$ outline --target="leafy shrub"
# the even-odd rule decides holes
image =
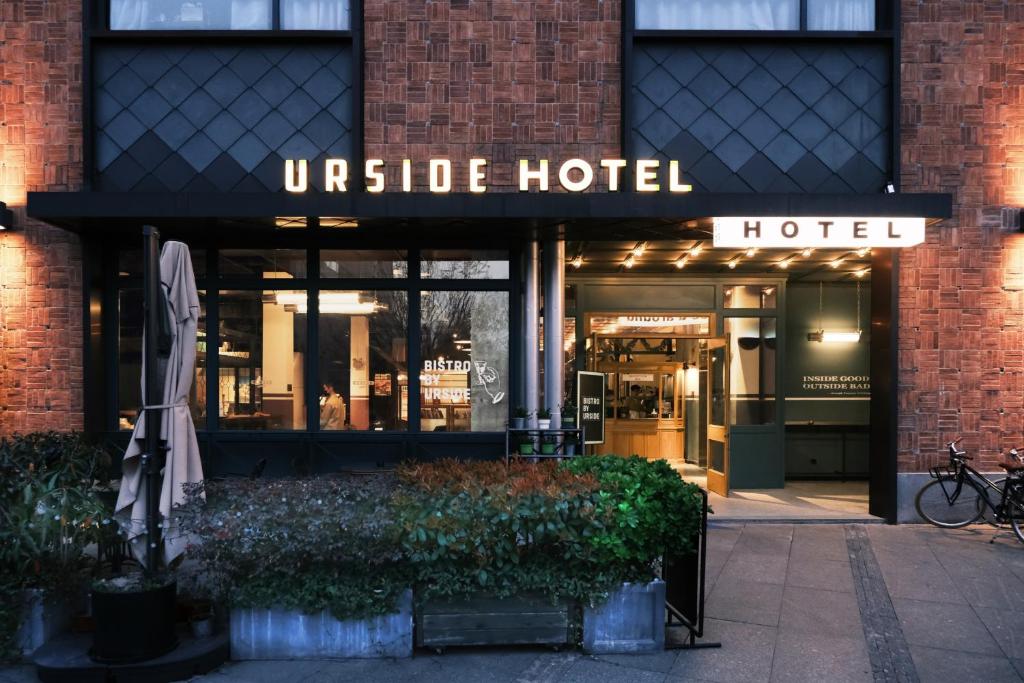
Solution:
[[[580,458],[562,464],[546,461],[538,464],[443,460],[435,463],[405,463],[394,476],[353,477],[336,479],[209,482],[191,489],[188,504],[177,511],[182,530],[194,536],[188,552],[215,596],[241,607],[280,607],[313,613],[326,609],[340,619],[371,616],[392,611],[401,590],[414,583],[418,600],[483,592],[502,597],[533,592],[594,603],[621,581],[649,581],[663,552],[686,552],[699,523],[701,499],[697,487],[685,484],[666,463],[611,456]],[[205,490],[207,502],[204,507],[198,494]]]
[[[357,618],[391,611],[408,581],[394,537],[389,504],[394,480],[381,476],[340,479],[231,480],[191,486],[187,503],[176,512],[182,531],[191,537],[187,555],[196,561],[204,582],[213,595],[237,607],[279,607],[313,613],[327,609],[338,619]],[[206,492],[205,506],[198,494]]]
[[[84,584],[91,561],[83,552],[87,546],[115,532],[109,509],[100,497],[100,484],[107,481],[110,458],[102,449],[91,445],[80,435],[45,432],[0,439],[0,656],[12,654],[12,639],[20,619],[21,591],[27,588],[42,588],[52,597],[58,593],[74,593]]]
[[[594,535],[590,541],[601,553],[604,560],[623,564],[628,572],[643,573],[653,558],[665,555],[684,555],[695,551],[694,543],[701,519],[702,498],[698,485],[684,482],[665,460],[652,461],[634,455],[629,457],[609,456],[580,456],[567,461],[561,466],[568,471],[596,478],[600,486],[597,504],[600,511],[611,514],[612,520],[603,533]]]

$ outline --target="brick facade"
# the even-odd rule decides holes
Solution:
[[[3,0],[0,4],[0,199],[15,211],[18,231],[0,233],[0,435],[46,429],[81,429],[83,425],[81,256],[78,238],[65,231],[25,219],[26,192],[40,190],[65,191],[79,189],[82,179],[81,0]]]
[[[1024,205],[1024,5],[1018,2],[905,0],[902,4],[902,184],[904,191],[939,191],[953,194],[953,218],[931,229],[927,244],[901,253],[899,291],[899,471],[920,471],[944,459],[942,443],[963,434],[966,448],[981,455],[981,466],[991,469],[1000,450],[1024,444],[1024,236],[1011,231],[1016,212],[1006,208]]]
[[[514,162],[519,158],[561,160],[577,157],[590,161],[620,157],[621,7],[619,0],[404,0],[400,2],[369,0],[364,5],[365,51],[365,157],[383,159],[389,167],[387,181],[395,186],[401,182],[401,159],[413,159],[413,189],[425,190],[428,158],[451,158],[456,166],[453,191],[468,191],[465,161],[473,157],[488,158],[488,183],[492,189],[515,190]]]

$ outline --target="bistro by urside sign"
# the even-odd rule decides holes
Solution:
[[[557,181],[564,190],[571,192],[585,192],[600,177],[609,192],[621,191],[628,182],[636,192],[660,192],[664,186],[672,193],[691,192],[692,186],[682,182],[679,161],[669,160],[664,170],[660,160],[645,159],[633,161],[632,170],[625,159],[601,159],[596,167],[583,159],[569,159],[557,166]],[[467,182],[470,193],[482,193],[487,191],[487,160],[479,158],[468,159],[464,168],[454,168],[450,159],[432,159],[428,160],[427,184],[431,193],[451,193],[456,174]],[[413,188],[413,172],[411,159],[401,161],[401,184],[399,188],[387,188],[384,171],[386,163],[380,159],[369,159],[365,161],[364,176],[367,191],[373,193],[397,190],[410,193]],[[519,191],[527,192],[534,188],[542,192],[550,191],[552,163],[545,159],[535,161],[520,159],[516,166]],[[325,159],[321,189],[325,192],[347,192],[349,184],[349,165],[346,159]],[[288,192],[305,193],[310,187],[310,161],[287,159],[285,163],[285,188]]]
[[[769,249],[816,248],[820,247],[857,249],[868,247],[907,247],[922,243],[925,238],[925,219],[910,217],[715,217],[713,223],[713,246],[727,248],[765,248]]]

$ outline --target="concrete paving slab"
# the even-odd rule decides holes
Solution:
[[[872,546],[890,595],[894,597],[926,601],[960,604],[966,604],[966,600],[946,571],[927,547],[922,551],[909,546],[905,549],[876,547],[872,539]]]
[[[787,556],[793,539],[793,525],[769,525],[753,524],[745,526],[735,545],[733,552],[741,551],[750,553],[765,554],[783,554]]]
[[[727,578],[721,578],[717,582],[706,604],[707,613],[724,620],[769,626],[777,626],[780,612],[783,589],[782,585]]]
[[[993,655],[1003,655],[1002,651],[985,626],[970,606],[939,603],[905,599],[894,599],[893,604],[907,643],[911,645]]]
[[[666,677],[665,673],[641,670],[587,657],[578,660],[572,668],[559,679],[562,683],[663,683]]]
[[[847,593],[785,586],[783,595],[779,625],[780,632],[803,634],[811,636],[822,635],[859,639],[863,640],[863,632],[859,608],[855,595],[851,592]]]
[[[819,683],[824,680],[833,683],[850,683],[869,682],[873,680],[871,664],[863,637],[841,637],[819,634],[779,631],[772,667],[771,681],[782,683]]]
[[[790,555],[785,582],[787,586],[852,593],[854,589],[852,575],[848,559],[835,560],[807,557],[794,557]]]
[[[769,680],[777,632],[775,628],[709,618],[706,622],[706,641],[717,641],[722,643],[721,649],[682,650],[670,671],[666,681],[691,680],[702,680],[729,683],[763,682]]]
[[[731,579],[752,581],[761,583],[784,584],[786,579],[788,562],[788,554],[774,553],[775,554],[757,553],[736,549],[729,557],[719,575],[719,579]]]
[[[679,655],[680,650],[667,650],[662,652],[615,655],[596,655],[596,659],[627,668],[663,673],[670,671]]]
[[[1004,657],[992,656],[933,648],[912,646],[911,652],[921,683],[949,683],[953,681],[983,681],[987,683],[1019,683],[1021,679],[1011,662]]]
[[[975,611],[980,619],[1006,656],[1024,661],[1024,612],[1016,609],[980,609],[976,608]]]

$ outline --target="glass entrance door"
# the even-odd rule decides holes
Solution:
[[[708,339],[706,351],[701,355],[707,372],[709,397],[708,404],[707,451],[707,490],[727,497],[729,488],[728,401],[729,356],[726,338]]]

